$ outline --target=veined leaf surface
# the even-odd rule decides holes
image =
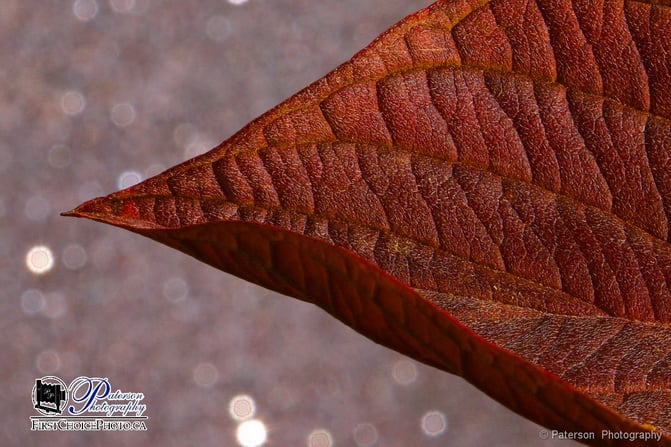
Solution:
[[[81,205],[71,213],[123,227],[176,248],[228,272],[286,294],[315,303],[369,338],[434,366],[461,375],[514,410],[551,428],[597,432],[597,437],[602,429],[634,431],[657,430],[669,444],[671,432],[671,254],[669,222],[671,195],[671,9],[662,2],[618,1],[594,2],[441,1],[403,20],[343,65],[257,119],[215,149],[133,187]]]

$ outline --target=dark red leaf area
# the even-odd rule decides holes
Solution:
[[[565,182],[577,191],[559,194],[520,178],[523,172],[543,172],[543,164],[532,170],[525,154],[500,161],[472,159],[474,151],[465,151],[464,160],[449,160],[449,150],[443,154],[426,154],[422,147],[438,150],[435,146],[406,147],[391,141],[385,144],[328,142],[266,147],[259,150],[226,154],[218,160],[163,179],[166,193],[137,196],[134,190],[129,202],[137,207],[140,218],[168,228],[224,219],[241,219],[284,226],[282,220],[293,223],[289,228],[345,246],[374,262],[413,287],[460,294],[554,312],[578,315],[604,313],[638,320],[667,322],[671,320],[671,301],[667,284],[671,277],[671,247],[661,239],[604,208],[610,207],[610,199],[599,205],[580,202],[571,196],[581,193],[610,198],[609,189],[601,172],[607,172],[585,149],[581,155],[566,154],[567,162],[557,172],[575,173],[576,183]],[[666,224],[659,192],[649,200],[634,191],[634,182],[643,182],[638,175],[627,194],[636,205],[636,218],[652,214]],[[635,170],[650,173],[651,169],[643,151]],[[483,135],[462,127],[464,142]],[[385,126],[380,130],[397,127],[395,119],[383,120],[384,113],[377,113]],[[516,152],[503,147],[501,158]],[[118,207],[123,210],[124,196],[120,194]],[[501,167],[485,171],[485,163]],[[494,147],[481,142],[480,148]],[[206,179],[203,185],[193,182]]]
[[[476,309],[479,304],[470,299],[444,294],[424,293],[429,301],[370,263],[363,261],[346,250],[334,248],[331,244],[266,225],[235,222],[191,226],[178,230],[154,230],[138,232],[182,251],[216,267],[226,266],[226,270],[242,278],[309,302],[318,297],[318,305],[352,328],[389,347],[440,368],[472,379],[474,384],[519,412],[549,425],[577,431],[609,429],[619,431],[637,431],[641,428],[551,376],[541,368],[486,341],[489,335],[494,342],[507,337],[530,355],[539,343],[550,347],[554,341],[550,335],[559,328],[546,332],[542,326],[552,324],[536,312],[503,306],[499,315],[506,317],[507,334],[500,331],[486,332],[496,326],[488,306]],[[589,389],[613,408],[632,406],[631,412],[662,425],[669,424],[668,415],[660,420],[660,412],[636,408],[637,393],[611,393],[608,377],[586,378],[578,371],[570,370],[582,379],[604,379],[605,387]],[[575,319],[567,318],[555,325],[569,327],[576,336],[589,335],[593,347],[612,336],[617,340],[617,322],[604,318],[591,320],[596,325],[591,329]],[[578,365],[592,346],[574,346],[567,339],[557,342],[555,355],[544,353],[550,362],[568,362]],[[477,315],[474,327],[486,337],[482,338],[442,310],[454,311],[456,317]],[[669,391],[659,391],[657,410],[669,404]],[[603,355],[603,349],[595,359],[619,364],[622,358]],[[616,380],[621,381],[636,375],[635,371],[621,371]],[[645,332],[644,324],[625,330]],[[646,335],[653,335],[650,327]]]
[[[671,10],[666,2],[512,0],[474,1],[441,1],[403,20],[342,66],[256,120],[210,152],[126,190],[83,204],[73,213],[137,231],[259,284],[314,302],[373,339],[432,364],[463,375],[519,412],[553,427],[612,427],[637,422],[671,434],[671,79]],[[337,306],[329,301],[344,261],[352,284],[351,303]],[[399,296],[366,304],[367,274],[386,284]],[[293,251],[267,251],[273,228],[293,241]],[[264,242],[241,247],[220,242],[237,236],[258,230]],[[425,322],[460,333],[450,341],[423,330]],[[468,343],[481,343],[484,357],[493,356],[498,364],[478,363]],[[319,252],[321,267],[307,275],[306,259]],[[551,383],[557,398],[536,394],[542,381]],[[394,316],[394,306],[407,306],[425,311]],[[518,374],[529,378],[506,386]],[[258,261],[235,262],[239,255]]]
[[[422,291],[422,293],[459,321],[486,339],[525,357],[611,407],[640,421],[645,421],[659,427],[671,427],[671,363],[669,359],[668,341],[671,337],[671,328],[622,319],[602,317],[558,317],[509,306],[476,301],[466,298],[458,298]],[[644,400],[649,400],[648,405],[640,405]]]

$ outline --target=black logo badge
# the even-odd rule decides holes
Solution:
[[[67,405],[68,399],[68,387],[60,378],[52,376],[47,376],[40,379],[37,379],[33,388],[32,397],[34,407],[41,413],[45,415],[60,415]]]

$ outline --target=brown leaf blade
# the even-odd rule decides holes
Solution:
[[[632,431],[657,430],[671,443],[671,253],[669,219],[671,212],[671,45],[671,8],[657,2],[609,1],[600,6],[586,1],[484,1],[477,3],[440,1],[400,22],[342,66],[262,116],[215,149],[133,187],[80,205],[72,214],[109,223],[143,234],[248,280],[316,304],[374,340],[433,365],[461,375],[518,412],[553,428],[597,431],[603,429]]]

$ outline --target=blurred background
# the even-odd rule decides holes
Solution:
[[[337,446],[467,446],[573,445],[566,441],[541,441],[539,427],[510,412],[458,378],[409,360],[362,337],[313,306],[253,286],[149,240],[115,228],[57,215],[85,200],[124,188],[211,148],[258,115],[337,66],[405,15],[429,4],[429,0],[179,0],[59,0],[33,2],[0,0],[0,369],[0,444],[4,446],[152,445]],[[114,390],[145,393],[147,432],[31,432],[29,417],[37,414],[31,403],[31,390],[37,378],[52,375],[68,383],[78,376],[107,377]]]

